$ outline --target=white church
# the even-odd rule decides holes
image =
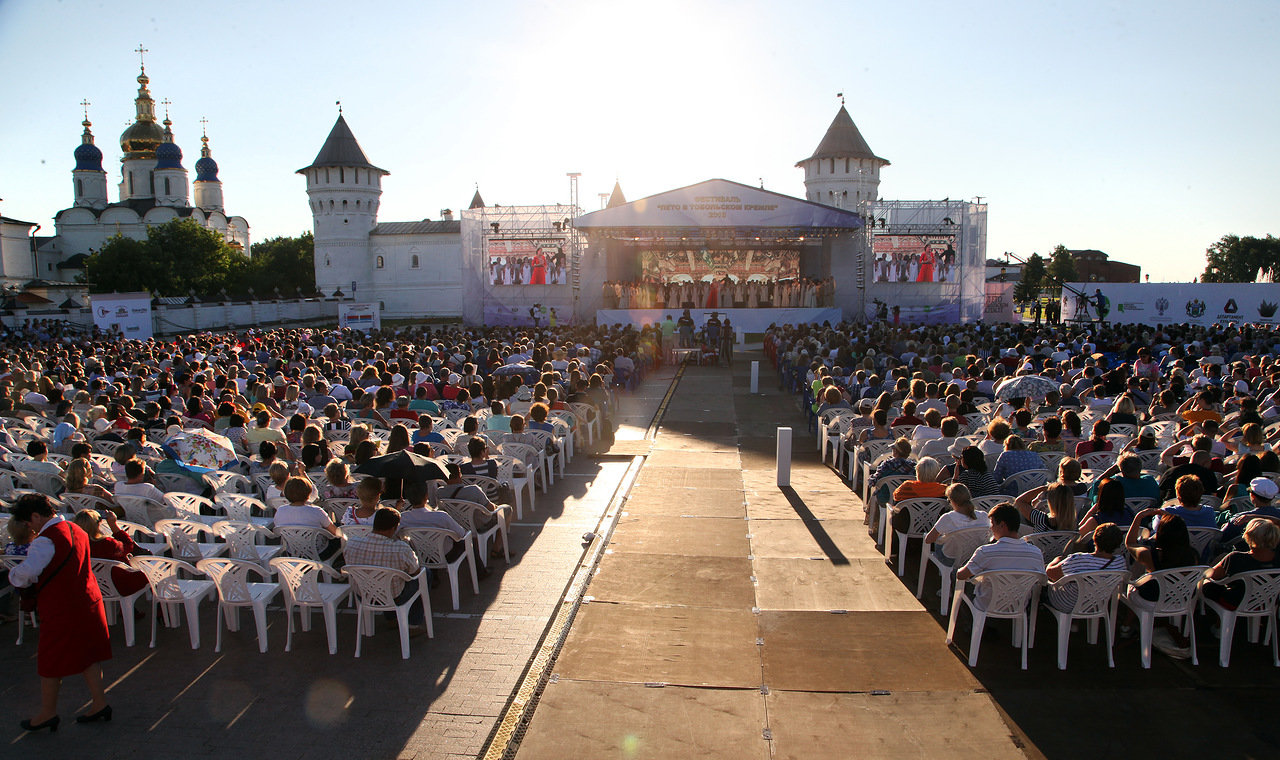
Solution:
[[[186,217],[222,235],[226,241],[248,255],[250,244],[249,225],[243,217],[228,214],[224,208],[222,183],[218,178],[218,166],[211,154],[207,134],[201,136],[201,157],[193,164],[197,175],[192,183],[183,162],[183,152],[176,143],[169,116],[157,123],[154,101],[148,87],[150,80],[143,66],[139,75],[135,119],[120,136],[121,172],[113,203],[108,195],[108,173],[103,167],[103,152],[95,143],[87,111],[80,144],[74,151],[75,166],[72,171],[73,205],[55,213],[55,236],[30,237],[30,230],[38,225],[5,218],[5,247],[0,260],[0,277],[6,285],[23,286],[35,281],[51,285],[73,282],[83,272],[85,259],[116,234],[141,240],[147,237],[147,227]]]

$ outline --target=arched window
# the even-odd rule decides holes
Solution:
[[[331,260],[329,256],[326,256],[325,261],[325,266],[327,267],[331,266]]]
[[[419,256],[415,254],[411,258],[411,268],[416,269],[420,268],[420,261]]]
[[[348,206],[348,201],[344,199],[342,202],[342,208],[345,212]]]
[[[358,198],[355,203],[355,207],[358,211],[361,207],[361,202]]]
[[[129,172],[127,176],[128,183],[128,192],[131,197],[134,193],[134,176],[132,172]]]
[[[334,201],[330,199],[329,204],[329,210],[332,211],[334,210]]]
[[[380,269],[384,268],[384,257],[380,255],[376,257],[376,268]]]

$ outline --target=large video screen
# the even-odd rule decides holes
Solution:
[[[735,282],[754,280],[769,281],[796,278],[800,273],[800,253],[798,249],[775,249],[721,250],[701,248],[684,250],[645,250],[640,254],[643,276],[665,282],[722,280],[726,277]]]
[[[872,243],[873,255],[873,280],[877,282],[924,283],[951,282],[958,278],[957,266],[956,235],[911,235],[878,233],[873,235]]]
[[[522,286],[527,285],[568,285],[569,265],[566,248],[566,239],[562,237],[531,237],[527,238],[491,238],[486,241],[487,259],[490,285]]]

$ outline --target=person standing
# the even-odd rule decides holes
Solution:
[[[730,319],[726,318],[723,324],[721,334],[720,359],[724,360],[729,367],[733,367],[734,342],[736,338],[735,332]]]
[[[83,530],[56,513],[45,494],[28,494],[19,498],[12,509],[11,520],[28,525],[37,536],[28,549],[27,560],[10,570],[9,583],[18,588],[35,587],[37,609],[41,624],[37,656],[37,671],[41,679],[41,709],[34,717],[20,722],[21,728],[28,731],[57,730],[60,722],[57,705],[62,678],[78,674],[83,676],[91,696],[90,713],[76,717],[79,723],[111,720],[112,710],[106,699],[100,663],[111,658],[109,634],[101,593],[91,569],[89,539]]]

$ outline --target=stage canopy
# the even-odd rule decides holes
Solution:
[[[622,205],[585,214],[573,221],[576,228],[608,235],[624,235],[641,230],[671,232],[727,228],[775,231],[782,234],[800,234],[835,233],[860,229],[864,226],[862,218],[856,213],[722,179],[712,179],[697,184],[647,197]]]

